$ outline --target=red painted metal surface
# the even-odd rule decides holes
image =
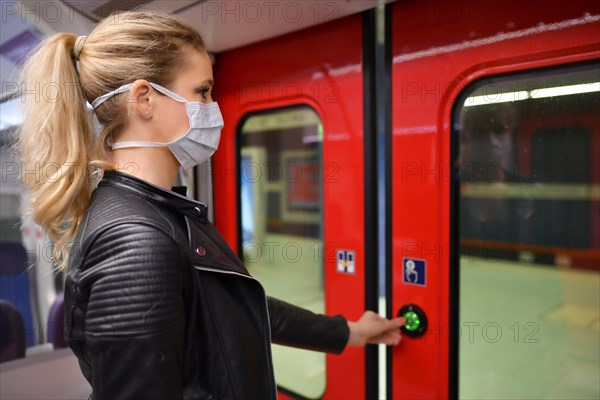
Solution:
[[[369,267],[364,261],[363,182],[363,147],[362,22],[360,14],[320,26],[217,55],[215,69],[215,100],[219,102],[225,121],[221,142],[214,158],[215,223],[233,249],[238,248],[238,211],[236,164],[236,130],[242,118],[250,112],[301,104],[310,105],[319,115],[324,127],[323,149],[324,225],[325,293],[327,314],[344,314],[347,318],[357,319],[364,311],[364,269]],[[327,385],[324,398],[348,399],[364,397],[364,350],[347,348],[342,356],[327,356]],[[336,272],[336,248],[356,250],[356,275],[343,275]]]
[[[417,303],[427,312],[430,323],[429,332],[421,339],[407,339],[393,353],[393,398],[447,398],[449,384],[449,324],[450,118],[453,102],[464,87],[480,77],[599,58],[600,28],[594,18],[600,11],[594,2],[540,2],[538,8],[535,4],[512,1],[499,4],[481,2],[407,1],[393,5],[393,252],[394,256],[392,306],[395,311],[406,303]],[[238,244],[236,153],[236,127],[243,116],[250,112],[305,103],[315,109],[324,124],[323,157],[324,170],[326,305],[328,314],[342,313],[354,319],[364,310],[364,297],[363,218],[361,19],[355,16],[346,19],[218,55],[215,73],[217,83],[215,97],[221,106],[226,123],[220,148],[215,157],[214,175],[216,224],[234,249]],[[350,348],[342,357],[328,356],[326,398],[360,398],[364,392],[364,356],[362,351]],[[402,284],[402,257],[426,258],[428,265],[427,287],[423,288]],[[344,277],[335,272],[335,248],[348,248],[357,250],[357,275]]]
[[[450,199],[450,120],[453,102],[464,87],[480,77],[599,58],[600,27],[593,17],[600,14],[599,6],[594,2],[545,2],[401,1],[393,5],[393,173],[393,283],[392,306],[395,313],[405,303],[414,303],[422,307],[429,319],[429,331],[419,339],[407,339],[393,351],[393,399],[441,399],[449,396],[449,355]],[[402,256],[427,260],[427,287],[418,287],[402,283]]]

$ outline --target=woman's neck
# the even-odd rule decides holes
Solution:
[[[168,190],[172,188],[178,173],[179,163],[167,147],[159,148],[127,148],[114,150],[112,156],[112,163],[116,170],[136,177]]]

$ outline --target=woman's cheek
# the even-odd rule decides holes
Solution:
[[[176,137],[170,139],[174,140],[186,133],[189,128],[189,120],[186,113],[184,105],[180,103],[173,107],[168,110],[168,121],[166,125],[166,129]]]

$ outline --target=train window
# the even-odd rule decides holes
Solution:
[[[600,143],[600,65],[596,63],[482,80],[465,91],[455,107],[454,126],[460,189],[458,199],[460,256],[459,261],[460,288],[459,393],[461,398],[597,398],[600,394]]]
[[[16,135],[23,118],[20,99],[10,99],[1,102],[2,114],[0,118],[0,157],[1,171],[0,198],[0,300],[10,303],[17,311],[25,326],[25,355],[53,350],[52,345],[48,343],[48,328],[53,324],[48,320],[51,307],[56,298],[56,293],[62,291],[63,275],[56,275],[51,272],[54,267],[51,256],[53,245],[41,228],[25,212],[25,206],[28,200],[28,194],[23,185],[25,174],[37,174],[42,180],[46,172],[44,168],[27,168],[21,164],[13,146]],[[2,346],[8,349],[7,353],[15,356],[23,354],[9,349],[18,348],[18,340],[3,340]],[[0,360],[5,361],[11,359],[5,357],[5,353],[0,351]],[[16,334],[13,339],[20,338]]]
[[[30,348],[40,341],[40,336],[36,329],[39,317],[32,301],[34,285],[34,275],[27,272],[27,268],[32,259],[32,254],[28,254],[26,241],[30,235],[22,235],[22,207],[26,199],[21,180],[21,169],[13,149],[13,140],[17,129],[21,122],[22,115],[19,101],[10,100],[2,103],[2,117],[0,121],[0,162],[2,171],[1,175],[2,181],[0,188],[0,300],[7,302],[16,309],[25,326],[25,345]],[[6,347],[16,348],[16,342],[2,339],[2,350]],[[25,224],[24,231],[34,235],[40,232],[38,227],[35,232],[30,232],[30,227]],[[0,361],[11,360],[4,356],[4,350],[0,355]]]
[[[20,227],[22,187],[18,171],[18,163],[11,149],[10,138],[13,134],[14,129],[7,129],[6,132],[2,132],[2,141],[0,144],[0,162],[2,166],[2,188],[0,191],[0,195],[2,207],[0,209],[0,219],[3,221],[0,229],[0,239],[3,241],[14,241],[21,242],[21,231]]]
[[[324,313],[323,260],[318,257],[318,249],[323,246],[322,204],[322,181],[318,178],[322,168],[322,125],[317,113],[305,105],[251,114],[244,119],[239,129],[239,160],[240,198],[242,257],[250,273],[260,281],[269,295],[318,313]],[[273,352],[276,379],[280,387],[308,398],[319,398],[325,390],[325,354],[274,345]]]

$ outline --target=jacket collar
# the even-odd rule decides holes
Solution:
[[[173,191],[169,191],[128,174],[116,171],[104,171],[103,177],[98,186],[109,186],[121,188],[127,190],[145,198],[164,207],[169,208],[194,218],[198,218],[203,223],[207,223],[207,218],[208,208],[206,204],[195,201]]]

